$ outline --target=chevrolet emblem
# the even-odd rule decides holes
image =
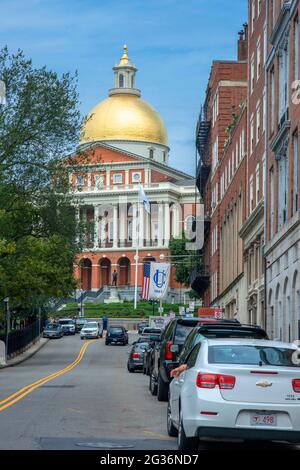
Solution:
[[[258,382],[257,381],[256,386],[264,387],[263,388],[271,387],[273,384],[267,381],[263,381],[265,382]]]

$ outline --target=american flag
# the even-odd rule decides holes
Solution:
[[[150,263],[145,263],[144,266],[143,286],[142,291],[142,298],[148,300],[149,295],[150,281],[150,271],[151,267]]]

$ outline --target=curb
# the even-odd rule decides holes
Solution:
[[[22,363],[34,356],[34,355],[48,343],[49,339],[47,339],[41,343],[36,349],[24,357],[19,359],[12,363],[9,363],[4,365],[0,365],[0,370],[10,367],[13,367]]]

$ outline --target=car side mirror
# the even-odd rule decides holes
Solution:
[[[179,345],[177,344],[173,344],[172,346],[171,344],[170,351],[173,353],[178,353],[179,351]]]
[[[137,341],[136,341],[131,344],[133,345],[137,344]]]

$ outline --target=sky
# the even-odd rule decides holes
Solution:
[[[170,151],[169,165],[193,175],[195,171],[195,128],[204,96],[212,61],[217,59],[236,60],[238,32],[247,18],[247,0],[0,0],[0,48],[6,44],[11,52],[21,48],[37,67],[44,65],[58,73],[78,71],[78,89],[81,103],[80,108],[83,115],[107,96],[108,89],[114,84],[112,68],[121,57],[123,44],[128,44],[128,55],[138,69],[137,86],[142,92],[142,98],[149,102],[161,115],[168,131]]]

